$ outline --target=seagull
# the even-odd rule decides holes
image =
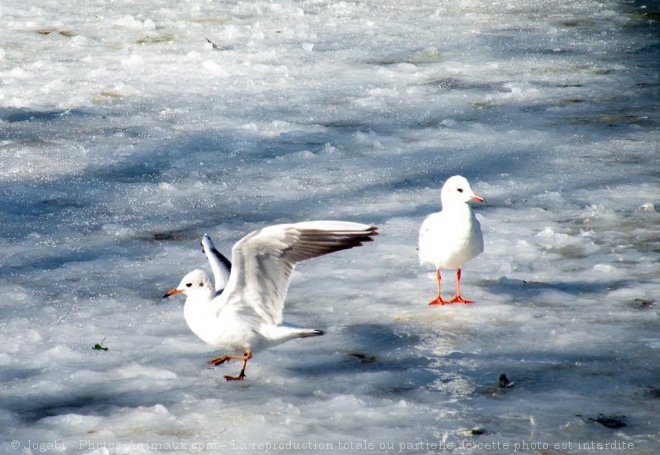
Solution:
[[[478,255],[483,251],[483,238],[480,223],[476,218],[468,202],[472,200],[484,203],[484,198],[473,192],[467,179],[458,175],[449,178],[444,184],[441,191],[442,210],[430,215],[424,220],[419,233],[419,255],[420,265],[430,263],[436,267],[437,297],[428,305],[442,305],[452,303],[474,303],[474,301],[465,299],[460,295],[461,268],[464,264]],[[442,300],[440,287],[441,279],[441,268],[456,269],[456,293],[450,301]]]
[[[209,360],[209,364],[217,366],[231,360],[240,360],[244,363],[238,376],[224,375],[227,381],[239,381],[244,379],[247,363],[255,352],[269,348],[293,339],[324,335],[322,330],[297,327],[283,322],[284,303],[292,272],[296,263],[333,252],[360,246],[378,234],[376,226],[342,221],[309,221],[298,223],[274,225],[257,230],[240,239],[232,248],[231,270],[223,290],[218,294],[218,279],[216,275],[216,286],[212,287],[206,274],[201,270],[195,270],[185,275],[177,287],[167,292],[164,297],[183,293],[187,296],[184,308],[184,317],[191,330],[207,344],[224,350],[243,352],[243,355],[222,355]],[[211,238],[202,240],[202,245],[212,265],[221,263],[219,271],[227,271],[229,267],[213,253]]]

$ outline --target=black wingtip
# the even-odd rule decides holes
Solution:
[[[378,230],[379,229],[377,226],[371,225],[369,228],[365,229],[364,233],[365,239],[364,241],[371,241],[375,240],[371,237],[381,234]]]

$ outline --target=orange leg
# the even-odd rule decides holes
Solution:
[[[457,268],[456,279],[456,294],[449,303],[463,303],[465,304],[474,303],[474,301],[465,299],[460,295],[460,288],[461,272],[461,268]]]
[[[245,377],[245,370],[247,365],[247,361],[252,358],[252,353],[249,351],[242,356],[234,355],[225,355],[214,358],[208,361],[209,364],[216,366],[221,365],[221,364],[230,360],[242,360],[243,362],[242,368],[238,376],[226,375],[224,376],[227,381],[242,381]]]
[[[440,269],[436,270],[437,292],[437,297],[428,304],[431,305],[444,305],[452,302],[446,301],[442,299],[441,294],[441,276]]]

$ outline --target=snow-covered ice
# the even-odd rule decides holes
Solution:
[[[658,83],[659,77],[658,2],[602,0],[291,1],[116,0],[109,2],[4,0],[0,6],[0,423],[0,453],[364,453],[549,454],[614,453],[654,454],[660,452],[660,338],[658,310],[660,292]],[[329,218],[377,224],[382,234],[371,244],[300,265],[294,277],[285,312],[290,322],[326,330],[326,336],[292,342],[254,356],[245,383],[226,383],[222,376],[239,365],[207,369],[204,361],[216,354],[187,330],[180,301],[159,299],[189,270],[207,265],[198,240],[207,231],[224,254],[245,233],[270,224]],[[463,174],[489,203],[476,208],[484,232],[485,251],[464,268],[463,290],[478,303],[430,308],[425,304],[435,291],[433,271],[417,264],[417,231],[425,215],[439,209],[441,183],[453,174]],[[516,384],[511,388],[496,387],[502,372]]]

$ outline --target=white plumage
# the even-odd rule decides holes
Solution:
[[[321,330],[296,327],[282,322],[284,303],[292,271],[298,262],[340,250],[359,246],[377,236],[377,228],[369,225],[339,221],[312,221],[271,226],[252,232],[235,244],[232,250],[231,271],[224,290],[214,297],[216,292],[203,271],[195,270],[187,274],[176,288],[168,292],[166,296],[182,293],[186,294],[187,298],[184,309],[184,317],[191,330],[207,344],[227,350],[243,352],[243,355],[225,355],[214,358],[209,363],[218,365],[232,359],[243,360],[243,368],[238,376],[224,376],[229,380],[242,380],[245,376],[245,366],[253,353],[296,338],[323,335]],[[220,263],[216,277],[223,277],[227,267]],[[204,252],[213,250],[209,238]],[[208,260],[217,262],[207,253]]]
[[[441,194],[442,210],[430,215],[424,220],[419,233],[419,260],[422,265],[428,263],[434,265],[436,271],[437,289],[437,297],[428,304],[434,305],[459,302],[464,303],[472,303],[473,301],[464,299],[460,294],[461,269],[464,264],[478,255],[483,251],[483,238],[480,225],[468,203],[472,200],[484,202],[483,198],[473,192],[467,179],[461,176],[453,176],[448,179],[442,187]],[[457,269],[456,294],[450,301],[442,300],[440,289],[441,269]]]

